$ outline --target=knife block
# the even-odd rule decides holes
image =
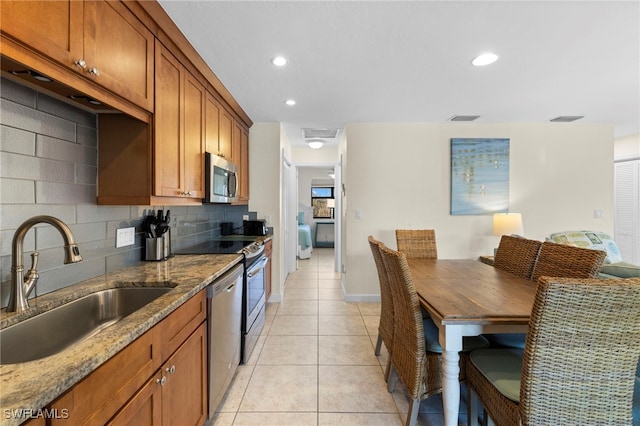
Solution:
[[[152,238],[146,238],[145,260],[150,261],[156,261],[165,260],[172,256],[171,245],[170,230],[169,230],[160,237]]]

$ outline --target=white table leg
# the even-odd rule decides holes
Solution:
[[[459,355],[457,351],[443,351],[443,400],[445,423],[446,426],[454,426],[458,424],[458,418],[460,394],[459,375]]]
[[[442,373],[444,417],[445,421],[445,426],[456,426],[458,423],[458,418],[460,398],[460,391],[459,374],[460,370],[459,363],[459,353],[462,349],[462,332],[458,327],[452,326],[440,326],[439,340],[443,348]]]

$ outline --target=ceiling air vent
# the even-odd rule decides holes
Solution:
[[[315,128],[302,128],[302,135],[304,139],[315,138],[327,139],[331,139],[336,138],[339,132],[339,129]]]
[[[448,121],[457,122],[468,122],[473,121],[479,118],[481,116],[477,115],[454,115],[448,119]]]
[[[571,122],[584,118],[584,116],[559,116],[554,118],[553,118],[549,121],[554,122]]]

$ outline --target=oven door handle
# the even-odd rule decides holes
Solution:
[[[247,276],[250,278],[257,274],[260,271],[265,268],[267,264],[269,259],[266,257],[263,259],[258,261],[255,266],[254,266],[248,271]]]

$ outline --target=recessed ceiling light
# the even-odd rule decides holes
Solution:
[[[472,64],[475,66],[485,66],[493,63],[498,59],[498,55],[494,53],[488,52],[489,53],[484,53],[476,57],[472,60]]]
[[[278,56],[272,59],[272,63],[277,66],[281,67],[287,64],[287,62],[288,62],[286,58],[282,56]]]
[[[285,101],[285,104],[289,106],[294,106],[296,103],[296,101],[292,99],[290,99]]]

